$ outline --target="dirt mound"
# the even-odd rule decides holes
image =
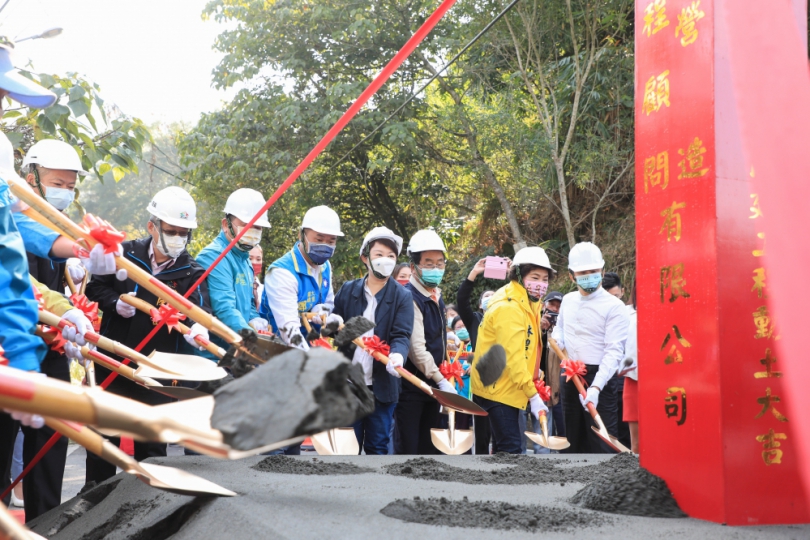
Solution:
[[[360,467],[354,464],[335,462],[326,462],[316,458],[309,459],[303,458],[296,458],[280,455],[276,455],[268,457],[250,468],[259,471],[286,474],[309,475],[346,475],[361,474],[373,472],[373,469]]]

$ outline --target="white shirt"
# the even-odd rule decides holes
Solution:
[[[629,319],[628,336],[625,345],[625,349],[624,360],[631,359],[634,364],[637,364],[638,360],[637,339],[637,310],[631,305],[627,305],[626,307]],[[637,368],[625,374],[625,376],[637,381],[638,379],[638,370]]]
[[[352,363],[359,364],[362,368],[364,373],[365,383],[368,387],[372,385],[372,375],[374,358],[363,349],[361,347],[357,347],[353,356]],[[376,298],[371,292],[367,285],[367,281],[364,281],[364,295],[367,302],[367,306],[363,313],[363,317],[374,323],[376,322],[375,317],[376,308],[378,304]],[[374,334],[373,329],[363,334],[361,337],[372,337]]]
[[[300,313],[298,309],[298,280],[290,271],[280,268],[270,268],[265,275],[265,290],[269,306],[282,338],[286,343],[292,345],[291,340],[297,335],[302,336],[298,345],[293,345],[307,351],[309,347],[301,333],[300,328],[301,324]],[[322,265],[316,266],[311,265],[307,262],[307,272],[315,278],[317,283],[322,283]],[[328,292],[324,303],[330,311],[334,308],[334,292],[330,276]]]
[[[149,243],[148,253],[153,276],[173,266],[177,259],[170,258],[162,263],[158,264],[156,261],[154,253],[154,242]]]
[[[601,287],[596,291],[584,297],[578,290],[567,294],[563,298],[557,323],[552,335],[560,348],[566,350],[569,358],[581,361],[588,365],[599,365],[599,370],[591,385],[604,389],[606,384],[617,371],[624,358],[624,346],[628,334],[629,320],[624,304]]]

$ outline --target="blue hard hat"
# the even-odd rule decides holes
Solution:
[[[34,108],[45,108],[50,106],[58,99],[55,94],[32,80],[22,75],[13,65],[10,53],[14,43],[0,37],[0,89],[7,91],[10,97],[23,105]]]

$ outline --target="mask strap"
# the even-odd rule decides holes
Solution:
[[[163,233],[161,224],[162,224],[161,220],[158,219],[156,224],[153,220],[153,225],[158,229],[160,242],[163,248],[165,253],[168,257],[169,250],[165,242],[164,234]]]

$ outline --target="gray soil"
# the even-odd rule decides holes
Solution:
[[[333,428],[350,425],[374,410],[374,398],[365,384],[361,368],[350,364],[342,354],[318,348],[305,352],[294,348],[281,354],[247,374],[220,388],[214,393],[215,405],[211,420],[212,426],[222,432],[226,443],[239,450],[249,450],[304,435],[309,435]]]
[[[339,347],[345,346],[375,327],[375,324],[369,320],[361,316],[357,316],[349,319],[335,337],[335,345]]]
[[[293,458],[281,455],[275,455],[268,457],[250,468],[258,471],[274,473],[304,475],[350,475],[376,472],[372,469],[358,466],[350,463],[332,462],[326,462],[322,461],[317,458],[308,459],[300,458]]]
[[[498,344],[494,344],[479,360],[472,362],[479,375],[480,379],[483,386],[489,386],[495,383],[501,376],[506,366],[506,357],[504,348]]]
[[[567,532],[588,527],[599,527],[613,522],[609,517],[587,512],[573,511],[563,508],[535,505],[522,505],[496,501],[469,501],[466,496],[461,500],[449,500],[443,497],[423,499],[418,496],[411,499],[399,499],[390,503],[380,511],[383,515],[408,522],[439,526],[475,528],[553,532]]]

